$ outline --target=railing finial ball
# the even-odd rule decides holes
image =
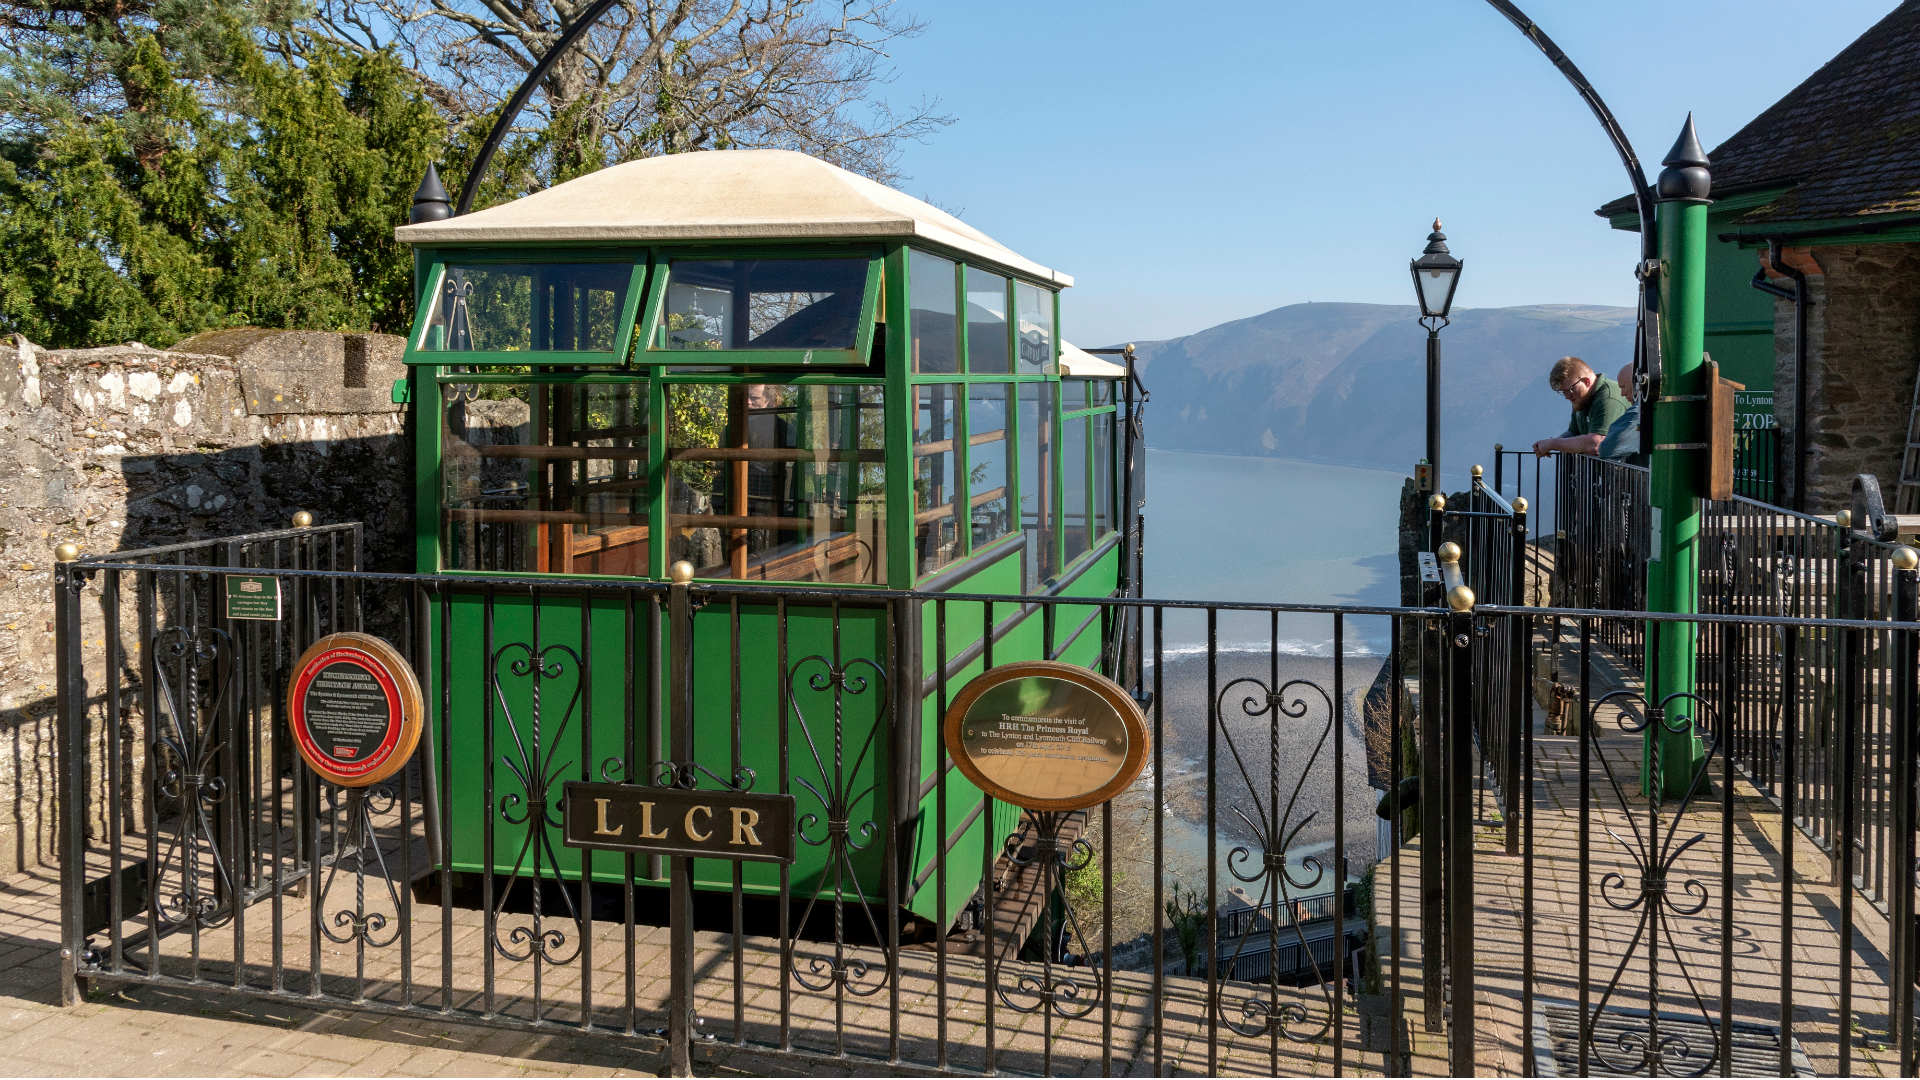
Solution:
[[[1848,529],[1852,527],[1851,512],[1847,509],[1841,509],[1835,513],[1835,522],[1837,526],[1843,529]]]
[[[1892,561],[1896,569],[1904,571],[1912,571],[1920,568],[1920,551],[1911,546],[1902,545],[1893,550]]]
[[[1454,612],[1467,612],[1472,610],[1476,601],[1475,595],[1471,588],[1463,584],[1454,587],[1448,591],[1446,599],[1449,606]]]
[[[1459,562],[1462,552],[1458,544],[1449,540],[1441,545],[1436,553],[1439,563],[1450,564]]]
[[[296,512],[292,517],[292,525],[296,528],[311,528],[314,522],[314,518],[311,512],[303,510]]]
[[[1484,475],[1484,468],[1477,464],[1472,466],[1470,472],[1472,477],[1477,481]]]
[[[1514,499],[1512,505],[1516,513],[1526,513],[1529,505],[1524,496],[1519,496]]]
[[[686,560],[677,560],[669,569],[670,578],[674,584],[686,585],[694,578],[695,569],[692,563]]]
[[[54,557],[57,562],[65,563],[77,560],[80,556],[80,546],[76,543],[68,541],[58,544],[54,549]]]
[[[1444,511],[1446,507],[1446,500],[1444,494],[1438,493],[1434,493],[1428,501],[1428,508],[1434,512]]]

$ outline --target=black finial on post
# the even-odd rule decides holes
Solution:
[[[452,208],[446,191],[434,165],[430,161],[427,171],[414,196],[409,218],[410,224],[442,220],[452,217]]]
[[[1708,158],[1699,141],[1691,113],[1689,113],[1678,139],[1662,163],[1665,167],[1656,182],[1659,201],[1708,202],[1710,197],[1711,183]]]

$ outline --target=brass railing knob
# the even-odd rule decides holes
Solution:
[[[1912,571],[1920,568],[1920,552],[1911,546],[1902,545],[1895,548],[1892,557],[1892,562],[1896,569],[1904,571]]]
[[[1514,499],[1512,504],[1515,512],[1522,514],[1527,513],[1529,504],[1523,495]]]
[[[1462,551],[1457,543],[1450,541],[1441,544],[1436,554],[1439,562],[1445,564],[1457,563],[1461,559]]]
[[[80,548],[78,544],[69,541],[58,544],[54,549],[54,557],[57,562],[65,563],[77,560],[80,556]]]
[[[312,527],[314,522],[314,518],[311,512],[302,510],[295,513],[292,517],[292,523],[293,527],[303,529]]]
[[[1477,481],[1484,475],[1484,468],[1480,465],[1476,464],[1471,467],[1470,472],[1472,477]]]
[[[672,564],[669,570],[669,575],[672,582],[676,584],[683,585],[690,583],[695,574],[695,569],[692,563],[686,560],[678,560]]]
[[[1473,610],[1476,600],[1475,595],[1471,588],[1463,584],[1454,587],[1447,592],[1447,600],[1449,607],[1456,612],[1465,612]]]
[[[1428,508],[1435,512],[1444,511],[1446,507],[1446,500],[1444,495],[1439,493],[1434,493],[1428,501]]]

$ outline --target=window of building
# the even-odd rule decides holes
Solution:
[[[1064,560],[1068,565],[1077,557],[1091,549],[1089,452],[1088,441],[1089,416],[1069,416],[1065,421],[1062,442],[1062,504],[1061,527],[1064,532]]]
[[[416,349],[431,352],[529,353],[552,352],[614,352],[621,339],[629,292],[635,272],[632,263],[449,264],[442,273]]]
[[[958,331],[956,315],[956,275],[954,262],[915,249],[909,253],[909,276],[912,370],[918,373],[950,374],[958,372]]]
[[[976,375],[1008,374],[1012,371],[1008,335],[1008,281],[1006,277],[973,267],[966,269],[967,373]]]
[[[1054,323],[1054,295],[1049,291],[1025,282],[1016,282],[1015,287],[1017,310],[1017,339],[1019,354],[1019,371],[1023,374],[1051,374],[1055,368]]]
[[[1010,458],[1011,454],[1010,423],[1014,400],[1014,386],[1010,383],[973,383],[968,388],[967,427],[968,431],[969,509],[971,550],[977,551],[1011,532]]]
[[[1027,555],[1027,589],[1033,589],[1056,572],[1054,539],[1057,534],[1057,506],[1052,488],[1055,420],[1054,411],[1055,385],[1049,381],[1019,382],[1019,479],[1020,517]]]
[[[917,386],[914,434],[914,467],[916,558],[921,575],[937,571],[964,555],[961,525],[965,488],[958,482],[959,448],[958,386],[949,383]]]
[[[664,316],[657,347],[677,351],[760,349],[764,350],[851,349],[856,347],[869,267],[865,258],[673,260],[669,264]]]
[[[882,388],[874,385],[713,384],[688,382],[667,387],[668,561],[689,560],[700,577],[754,580],[879,584],[885,581],[884,418]]]
[[[609,383],[448,383],[443,385],[442,533],[444,567],[461,571],[645,575],[648,571],[647,389],[641,381]]]

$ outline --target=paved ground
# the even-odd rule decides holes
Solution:
[[[146,986],[96,993],[91,1001],[70,1010],[56,1004],[58,879],[54,870],[42,869],[0,880],[0,1073],[22,1076],[196,1076],[579,1076],[656,1075],[659,1055],[566,1035],[491,1031],[476,1026],[417,1018],[392,1018],[345,1009],[307,1009],[286,1001],[266,1001],[211,989]]]

